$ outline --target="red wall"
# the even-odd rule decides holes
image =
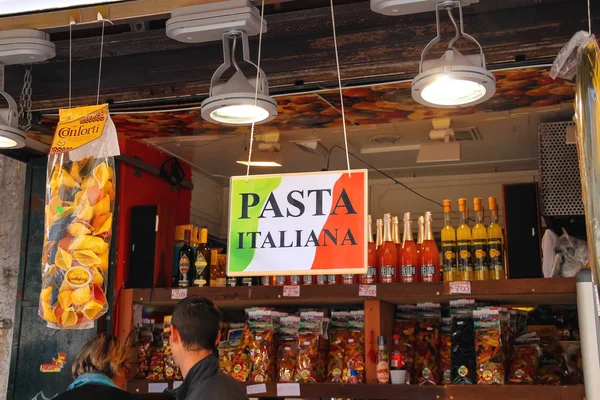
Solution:
[[[134,167],[122,162],[119,169],[117,196],[118,213],[117,224],[116,269],[114,285],[116,296],[123,283],[127,281],[129,270],[130,229],[131,210],[133,206],[144,205],[158,205],[172,210],[175,214],[172,220],[173,225],[181,225],[190,223],[191,190],[182,188],[177,191],[172,191],[170,184],[165,180],[146,172],[142,172],[142,177],[136,177]],[[163,162],[172,157],[136,140],[119,140],[121,153],[122,154],[132,157],[139,157],[141,161],[149,165],[160,168]],[[185,164],[181,162],[186,175],[186,180],[191,180],[191,168]]]

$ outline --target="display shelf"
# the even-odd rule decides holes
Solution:
[[[450,283],[412,283],[376,284],[376,296],[359,296],[359,285],[314,285],[300,286],[299,297],[284,297],[284,288],[275,286],[234,287],[220,288],[187,288],[187,297],[206,297],[212,299],[221,308],[242,308],[254,306],[333,306],[361,304],[368,299],[377,299],[394,304],[403,304],[423,302],[445,302],[459,298],[473,298],[477,300],[493,302],[499,304],[527,305],[536,304],[576,304],[576,282],[574,278],[557,278],[553,279],[522,279],[491,281],[472,281],[470,293],[460,294],[451,294]],[[170,288],[156,288],[154,289],[129,289],[134,303],[157,307],[171,307],[178,301],[171,298],[172,293]]]
[[[300,396],[284,396],[288,398],[298,397],[311,398],[347,398],[405,400],[419,399],[424,400],[479,400],[483,398],[502,398],[514,400],[529,400],[533,398],[548,400],[579,400],[584,399],[584,387],[580,385],[574,386],[496,385],[491,386],[487,385],[426,386],[406,385],[382,385],[370,384],[352,385],[317,383],[318,384],[300,384]],[[128,385],[128,392],[140,395],[149,395],[149,384],[156,383],[144,380],[129,380]],[[249,397],[277,397],[277,384],[273,383],[265,384],[266,392],[253,394]],[[165,382],[169,389],[173,389],[173,382]],[[155,397],[161,397],[159,393]]]

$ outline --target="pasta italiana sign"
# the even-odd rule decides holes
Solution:
[[[319,274],[361,274],[367,272],[367,170],[353,170],[350,174],[346,171],[232,177],[230,187],[228,250],[228,276],[296,275]]]

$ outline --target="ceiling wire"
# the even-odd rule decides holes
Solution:
[[[344,103],[340,68],[339,55],[337,41],[336,28],[334,8],[333,0],[330,0],[330,4],[332,21],[332,25],[334,44],[336,64],[338,83],[340,99],[343,128],[345,150],[346,154],[346,160],[347,168],[349,176],[351,176],[351,171],[350,166],[348,146],[347,133],[346,124]]]
[[[258,50],[257,67],[257,72],[256,77],[255,88],[254,107],[257,108],[257,103],[259,83],[259,79],[261,74],[261,62],[262,42],[264,19],[264,7],[266,1],[262,0],[260,19],[259,40]],[[255,125],[255,121],[253,119],[251,127],[249,148],[248,155],[248,162],[246,176],[246,184],[249,178],[251,161],[253,146]]]

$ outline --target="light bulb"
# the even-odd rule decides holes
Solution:
[[[424,100],[432,104],[444,106],[456,106],[474,102],[485,96],[486,92],[486,88],[480,83],[469,80],[451,78],[443,75],[437,79],[422,90],[421,95]]]
[[[248,124],[261,122],[269,117],[269,112],[261,107],[252,105],[231,105],[218,108],[210,113],[211,118],[219,122],[231,124]]]
[[[12,148],[17,146],[17,142],[15,140],[2,136],[0,136],[0,148]]]

